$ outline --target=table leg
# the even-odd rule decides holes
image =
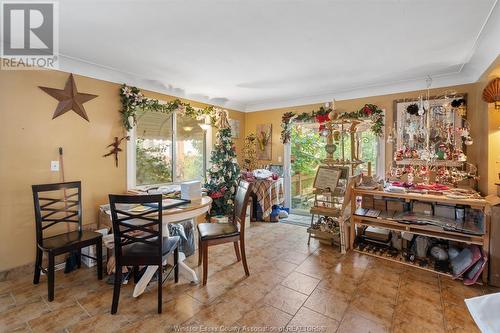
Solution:
[[[136,285],[135,285],[133,293],[133,297],[137,297],[142,294],[145,290],[148,284],[151,280],[158,268],[158,266],[148,266],[145,272]]]
[[[135,286],[133,293],[133,297],[137,297],[142,294],[153,277],[158,268],[157,266],[148,266],[145,272],[138,282]],[[188,279],[193,283],[198,283],[199,281],[196,272],[187,265],[184,261],[187,258],[183,252],[179,252],[178,265],[179,263],[180,272],[186,274]],[[167,262],[170,264],[173,264],[173,255],[167,258]],[[166,262],[162,263],[166,265]]]

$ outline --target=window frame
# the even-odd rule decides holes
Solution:
[[[126,153],[126,157],[127,163],[126,167],[127,177],[127,190],[142,189],[166,185],[180,184],[181,183],[190,180],[177,181],[175,176],[177,164],[177,111],[172,113],[172,181],[173,182],[143,185],[137,185],[136,180],[136,151],[137,127],[135,124],[132,129],[127,132],[129,139],[127,142]],[[203,151],[205,156],[203,166],[203,171],[205,175],[208,167],[212,148],[212,129],[211,125],[208,129],[203,131],[204,133],[203,139],[204,147]]]

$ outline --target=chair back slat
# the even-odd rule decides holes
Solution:
[[[244,234],[246,215],[247,209],[249,202],[251,192],[252,184],[244,180],[240,180],[237,188],[235,196],[234,217],[234,222],[236,225],[239,224],[241,234]]]
[[[141,243],[157,247],[158,251],[158,256],[162,258],[162,194],[156,195],[109,195],[112,222],[113,227],[115,254],[117,263],[121,263],[123,256],[122,247],[136,243]],[[146,205],[147,210],[134,212],[132,208],[140,205]]]
[[[36,229],[36,235],[38,244],[43,245],[44,231],[52,226],[71,223],[72,224],[77,224],[77,231],[82,232],[82,215],[81,192],[81,181],[68,182],[48,184],[32,185],[35,215]]]

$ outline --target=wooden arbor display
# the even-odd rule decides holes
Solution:
[[[360,179],[360,175],[349,177],[350,168],[347,166],[319,166],[313,186],[315,198],[313,207],[310,209],[311,219],[311,225],[307,230],[309,234],[308,245],[311,238],[315,238],[327,243],[340,245],[341,253],[345,253],[348,246],[348,231],[345,227],[345,223],[349,218],[350,212],[348,211],[351,197],[351,190]]]
[[[364,163],[360,157],[361,146],[360,133],[371,128],[371,120],[355,119],[339,119],[338,115],[335,110],[330,113],[329,119],[326,123],[324,131],[327,141],[325,148],[327,156],[323,161],[324,165],[319,167],[313,184],[315,200],[313,206],[310,210],[311,218],[311,224],[308,230],[309,235],[308,244],[311,238],[319,239],[324,242],[340,245],[341,253],[345,253],[348,246],[349,235],[346,224],[350,217],[351,189],[360,181],[361,175],[355,175],[358,166]],[[350,156],[347,158],[345,140],[346,134],[350,136]],[[340,157],[335,160],[334,155],[337,149],[336,141],[340,146]],[[371,164],[368,162],[368,174],[371,175]]]
[[[357,167],[364,163],[361,159],[361,138],[360,134],[365,131],[370,129],[371,124],[371,120],[353,119],[337,119],[335,111],[332,111],[330,118],[332,118],[325,125],[326,138],[327,142],[325,149],[327,154],[326,160],[321,161],[328,166],[348,166],[350,174],[352,177],[356,172]],[[347,148],[346,141],[347,134],[350,138],[350,157],[346,152]],[[334,154],[337,150],[337,146],[336,141],[340,147],[340,157],[335,159]],[[368,173],[371,174],[371,163],[368,161]]]

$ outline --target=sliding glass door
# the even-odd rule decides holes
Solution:
[[[285,163],[289,163],[290,167],[290,200],[292,213],[302,215],[308,215],[310,209],[314,202],[313,185],[316,171],[321,162],[326,156],[324,139],[319,134],[317,124],[298,124],[293,127],[291,132],[290,155],[290,161],[285,160]]]

